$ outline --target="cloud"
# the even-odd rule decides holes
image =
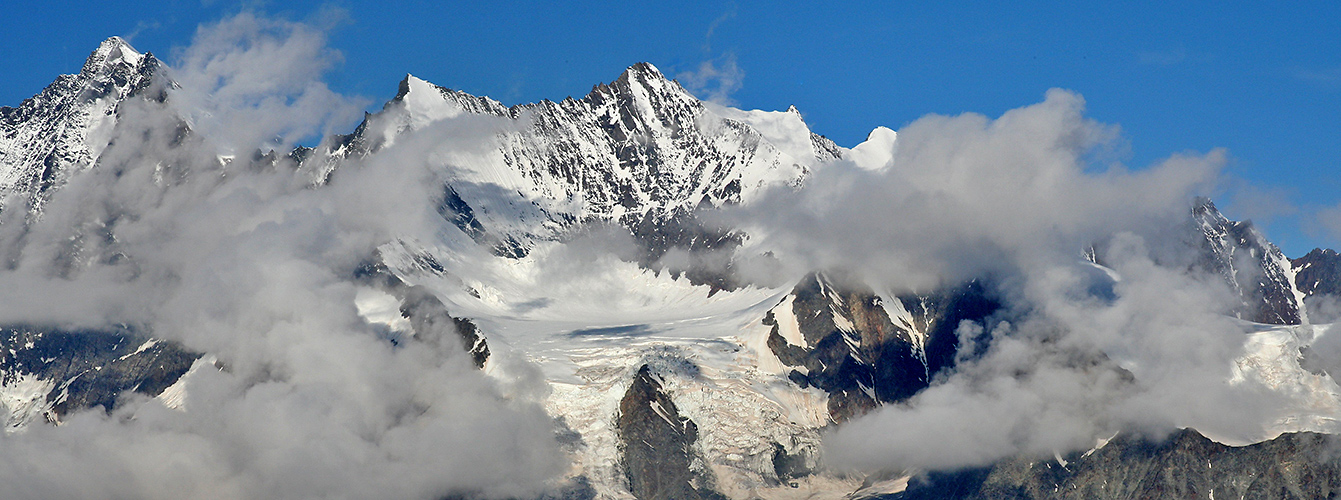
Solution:
[[[824,458],[829,465],[867,469],[938,468],[979,465],[1022,452],[1042,456],[1084,448],[1120,429],[1157,433],[1188,425],[1221,439],[1242,442],[1268,437],[1263,426],[1286,413],[1284,401],[1254,383],[1227,384],[1233,360],[1242,354],[1244,331],[1227,312],[1237,300],[1220,278],[1188,270],[1196,257],[1190,215],[1192,198],[1216,189],[1226,154],[1178,155],[1143,169],[1091,164],[1093,150],[1121,140],[1115,129],[1084,117],[1084,99],[1070,91],[1050,90],[1043,102],[1012,110],[993,120],[977,114],[923,117],[900,130],[891,165],[872,171],[843,161],[816,169],[802,189],[775,188],[754,203],[726,211],[723,222],[745,227],[752,236],[742,251],[773,256],[782,272],[794,276],[812,269],[844,269],[880,290],[928,292],[970,279],[986,278],[1004,293],[1006,308],[981,325],[963,324],[963,334],[981,332],[992,339],[988,347],[906,403],[886,406],[828,433]],[[1105,272],[1081,260],[1081,250],[1102,241]]]
[[[177,62],[171,76],[181,84],[175,96],[193,129],[221,144],[226,153],[249,154],[251,148],[286,151],[300,141],[345,130],[361,116],[366,103],[337,95],[321,81],[322,74],[340,61],[340,53],[326,46],[325,32],[306,24],[259,17],[250,13],[243,13],[216,24],[199,28],[192,44],[176,53]],[[332,15],[323,18],[328,25]]]
[[[1317,211],[1315,217],[1315,224],[1322,229],[1325,234],[1334,241],[1341,241],[1341,204],[1321,209]]]
[[[1233,188],[1229,191],[1228,202],[1224,206],[1224,210],[1229,217],[1242,220],[1250,219],[1260,226],[1267,227],[1278,218],[1299,214],[1299,207],[1292,202],[1292,193],[1282,188],[1261,187],[1242,181],[1234,183]]]
[[[696,70],[678,73],[675,78],[682,83],[686,89],[693,93],[701,99],[724,105],[731,105],[735,102],[729,97],[743,86],[744,71],[739,68],[734,53],[727,53],[718,58],[706,60],[700,63]]]
[[[343,129],[361,101],[333,93],[319,81],[334,59],[321,34],[308,26],[243,14],[200,29],[168,74],[181,84],[165,101],[131,100],[121,105],[115,135],[95,166],[75,176],[53,196],[37,223],[0,225],[5,254],[16,256],[13,269],[0,270],[0,322],[95,325],[127,323],[218,357],[225,370],[200,369],[187,379],[186,411],[170,410],[157,401],[134,399],[109,416],[95,410],[73,415],[61,426],[32,425],[24,432],[0,436],[0,479],[15,498],[435,498],[461,491],[499,497],[537,492],[565,467],[551,420],[536,400],[533,379],[499,383],[476,370],[455,343],[409,342],[393,346],[355,312],[352,270],[395,234],[432,235],[445,223],[433,213],[433,174],[421,166],[386,159],[346,164],[335,182],[317,189],[286,160],[252,159],[250,151],[286,148],[305,137]],[[537,377],[535,370],[513,369],[523,377]],[[232,161],[220,161],[222,152],[236,152]]]
[[[1142,52],[1138,54],[1137,59],[1138,63],[1143,65],[1166,66],[1173,66],[1188,60],[1188,55],[1187,51],[1183,46],[1178,48],[1162,51],[1154,51]]]
[[[711,44],[712,38],[718,28],[725,22],[735,17],[736,13],[736,9],[734,3],[729,10],[711,22],[704,36],[703,52],[711,52]]]
[[[1327,89],[1336,89],[1341,83],[1341,67],[1334,67],[1330,68],[1302,68],[1296,69],[1293,73],[1296,79],[1317,87]]]
[[[755,203],[723,214],[726,225],[750,228],[751,245],[795,264],[797,269],[849,268],[899,290],[927,290],[940,285],[1038,263],[1071,261],[1082,247],[1122,230],[1143,232],[1185,219],[1192,195],[1211,189],[1225,156],[1218,150],[1203,156],[1176,156],[1148,168],[1134,171],[1118,165],[1096,170],[1083,163],[1089,151],[1116,139],[1113,129],[1083,117],[1084,99],[1071,92],[1052,89],[1042,103],[1013,110],[994,120],[975,114],[924,117],[899,130],[892,166],[871,172],[845,161],[818,168],[802,190],[774,189]]]

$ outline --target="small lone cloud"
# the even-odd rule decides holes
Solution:
[[[739,67],[734,53],[727,53],[715,59],[706,60],[700,63],[697,70],[678,73],[676,77],[687,89],[699,97],[718,104],[727,105],[732,105],[736,102],[730,98],[731,94],[739,90],[743,84],[744,72]]]
[[[727,51],[716,57],[701,61],[696,70],[680,72],[675,77],[688,90],[700,98],[722,105],[734,105],[735,101],[729,97],[742,87],[744,72],[739,68],[734,52]],[[721,25],[736,16],[736,8],[734,3],[729,5],[728,10],[711,22],[705,33],[702,49],[706,58],[712,53],[712,39]]]
[[[1335,241],[1341,241],[1341,204],[1324,208],[1315,213],[1313,223],[1317,228],[1321,229],[1324,236]]]
[[[160,29],[162,26],[158,21],[142,21],[137,22],[136,26],[128,33],[122,36],[123,39],[133,43],[134,39],[143,32]]]
[[[1138,63],[1143,65],[1164,66],[1172,66],[1184,62],[1189,58],[1186,49],[1181,46],[1172,50],[1160,51],[1142,52],[1138,54],[1137,59]]]
[[[1265,187],[1252,184],[1244,180],[1239,179],[1231,186],[1226,207],[1227,212],[1240,219],[1250,219],[1260,226],[1267,227],[1278,218],[1293,216],[1299,213],[1299,208],[1292,200],[1296,196],[1290,190],[1278,187]]]
[[[714,20],[709,26],[705,34],[705,38],[703,48],[704,52],[711,52],[711,40],[715,32],[720,25],[726,21],[736,16],[736,10],[733,4],[730,9]]]
[[[1320,69],[1312,68],[1299,68],[1294,71],[1295,78],[1311,85],[1333,89],[1341,88],[1341,67],[1335,67],[1331,68]]]

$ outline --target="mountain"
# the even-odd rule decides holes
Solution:
[[[868,497],[907,500],[991,499],[996,500],[1054,499],[1213,498],[1274,499],[1312,499],[1333,498],[1341,487],[1341,459],[1336,455],[1337,437],[1313,433],[1286,434],[1271,440],[1243,447],[1232,447],[1213,442],[1192,429],[1183,429],[1161,440],[1122,434],[1102,441],[1091,451],[1043,460],[1020,457],[985,468],[930,474],[912,480],[907,490],[899,494]]]
[[[0,204],[0,211],[29,210],[39,212],[50,191],[76,172],[92,167],[107,145],[117,122],[117,111],[122,101],[136,96],[162,98],[148,95],[157,74],[164,66],[151,54],[141,54],[119,37],[112,37],[103,42],[88,58],[79,74],[61,76],[36,96],[27,99],[17,107],[0,106]]]
[[[1289,325],[1299,324],[1307,320],[1303,307],[1304,292],[1296,288],[1295,269],[1278,248],[1270,242],[1248,221],[1231,221],[1222,215],[1211,201],[1203,198],[1196,201],[1193,211],[1193,219],[1204,238],[1198,242],[1202,250],[1199,266],[1206,270],[1220,275],[1241,298],[1242,304],[1234,311],[1238,317],[1260,323]]]
[[[774,307],[767,312],[762,322],[770,326],[767,347],[789,371],[788,378],[802,388],[814,386],[828,394],[828,412],[835,422],[842,422],[862,414],[881,404],[902,402],[930,385],[933,377],[952,368],[961,341],[956,332],[965,320],[987,327],[988,317],[1002,308],[990,286],[976,280],[930,294],[893,296],[881,296],[858,282],[836,284],[823,273],[812,273],[804,278]]]
[[[494,100],[440,87],[409,75],[400,84],[398,94],[376,114],[368,116],[355,132],[310,153],[303,164],[320,183],[338,178],[337,166],[350,157],[363,157],[391,147],[413,135],[433,135],[429,125],[444,119],[471,115],[481,127],[495,132],[479,138],[492,146],[479,154],[459,155],[442,165],[445,179],[440,209],[443,215],[478,242],[491,247],[499,255],[522,257],[539,241],[556,239],[584,224],[607,222],[630,228],[646,245],[650,262],[672,247],[707,248],[726,242],[727,236],[683,224],[695,209],[744,202],[775,183],[798,186],[816,164],[838,158],[842,150],[826,138],[810,132],[794,107],[785,112],[740,111],[700,101],[649,63],[632,65],[612,83],[597,85],[586,97],[507,107]]]
[[[1302,302],[1312,315],[1311,319],[1319,323],[1336,321],[1341,318],[1341,255],[1334,250],[1316,248],[1304,256],[1290,261],[1295,287],[1302,296]]]
[[[650,64],[639,63],[582,97],[511,106],[406,76],[394,97],[350,132],[292,151],[261,151],[220,161],[212,179],[259,171],[309,192],[359,191],[360,173],[384,162],[419,174],[433,195],[426,210],[437,226],[414,237],[392,234],[302,273],[330,274],[339,304],[381,347],[432,346],[431,353],[457,352],[507,391],[518,378],[542,401],[571,467],[547,498],[1012,498],[1103,497],[1109,483],[1123,483],[1122,498],[1222,494],[1323,498],[1338,478],[1335,458],[1318,454],[1335,439],[1305,431],[1244,447],[1221,446],[1185,429],[1165,439],[1147,439],[1125,431],[1094,450],[1046,459],[1022,455],[968,470],[859,473],[827,469],[823,436],[883,407],[904,408],[989,350],[994,336],[1030,319],[1015,277],[989,274],[919,290],[891,291],[849,269],[812,269],[779,283],[757,284],[736,269],[733,257],[752,237],[748,228],[721,227],[702,214],[755,202],[769,189],[799,189],[840,161],[876,171],[895,162],[896,132],[879,127],[864,144],[848,150],[811,131],[798,111],[744,111],[701,101]],[[1323,249],[1291,261],[1249,222],[1230,221],[1207,199],[1197,199],[1176,231],[1176,249],[1159,264],[1222,282],[1233,302],[1226,311],[1244,329],[1244,353],[1228,372],[1292,397],[1307,411],[1269,430],[1333,431],[1341,389],[1328,373],[1305,370],[1300,361],[1309,343],[1325,336],[1341,292],[1341,255]],[[141,325],[73,326],[14,322],[0,327],[0,399],[9,433],[90,409],[107,413],[153,403],[189,413],[187,382],[198,369],[230,370],[227,360],[176,339],[190,337]],[[113,37],[92,53],[80,74],[63,76],[20,107],[0,109],[0,224],[44,224],[45,205],[72,179],[110,167],[102,160],[128,101],[173,102],[175,88],[163,63]],[[1110,267],[1108,243],[1100,242],[1075,258],[1074,266],[1097,276],[1081,300],[1111,302],[1124,277]],[[1131,385],[1135,375],[1105,353],[1041,339],[1041,345],[1067,353],[1069,363]],[[585,265],[581,237],[607,230],[634,241],[635,251]],[[344,247],[333,237],[303,243],[312,262]],[[122,238],[115,224],[95,220],[102,241]],[[413,400],[397,414],[429,411]],[[51,277],[78,284],[78,273]],[[183,121],[181,135],[197,134]]]

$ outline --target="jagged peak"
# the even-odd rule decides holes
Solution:
[[[384,110],[393,103],[399,103],[412,113],[418,113],[437,118],[456,115],[461,112],[515,117],[512,109],[493,99],[486,96],[476,96],[463,91],[446,88],[407,73],[399,84],[397,95],[384,106]]]
[[[1196,196],[1193,201],[1193,210],[1198,213],[1202,212],[1211,211],[1218,212],[1218,210],[1213,202],[1210,198],[1203,196]]]
[[[662,80],[666,80],[666,77],[653,64],[646,62],[639,62],[627,67],[622,76],[643,75],[652,78],[658,78]]]
[[[393,99],[395,101],[401,101],[411,92],[411,84],[413,83],[417,84],[425,81],[407,72],[405,76],[399,83],[398,92]]]
[[[592,93],[599,92],[602,88],[619,87],[626,86],[631,88],[636,86],[645,88],[649,90],[657,90],[661,91],[670,90],[674,93],[693,98],[693,96],[675,81],[668,78],[657,68],[650,63],[640,62],[627,67],[615,81],[608,85],[596,85]]]
[[[112,36],[105,40],[91,53],[82,69],[80,74],[92,75],[109,66],[122,62],[131,67],[135,67],[139,65],[147,54],[143,54],[137,51],[124,39],[118,36]]]

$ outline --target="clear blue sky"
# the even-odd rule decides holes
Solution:
[[[1126,162],[1136,169],[1175,152],[1226,147],[1233,158],[1227,173],[1253,188],[1254,196],[1224,194],[1219,203],[1232,218],[1254,218],[1291,257],[1317,246],[1341,247],[1341,236],[1323,231],[1314,223],[1316,211],[1341,204],[1341,2],[1301,2],[1225,7],[1233,2],[1120,4],[1077,7],[1071,2],[1017,2],[965,7],[885,1],[843,6],[778,6],[773,2],[731,1],[652,6],[634,2],[589,3],[417,2],[242,2],[219,0],[157,0],[126,7],[105,2],[8,5],[0,41],[0,104],[15,105],[40,90],[58,74],[76,72],[89,52],[106,36],[126,35],[137,49],[171,58],[173,48],[189,43],[196,26],[246,9],[299,21],[325,19],[336,9],[344,20],[330,32],[330,44],[346,58],[327,80],[338,91],[383,101],[395,94],[397,82],[408,72],[442,85],[491,96],[510,104],[585,95],[595,83],[609,81],[634,62],[651,61],[669,75],[694,70],[706,59],[721,65],[732,57],[743,74],[740,88],[729,96],[742,108],[777,109],[796,104],[814,130],[850,147],[878,124],[898,128],[926,113],[980,112],[994,117],[1006,110],[1040,101],[1048,87],[1064,87],[1085,95],[1092,119],[1121,126],[1132,147]]]

